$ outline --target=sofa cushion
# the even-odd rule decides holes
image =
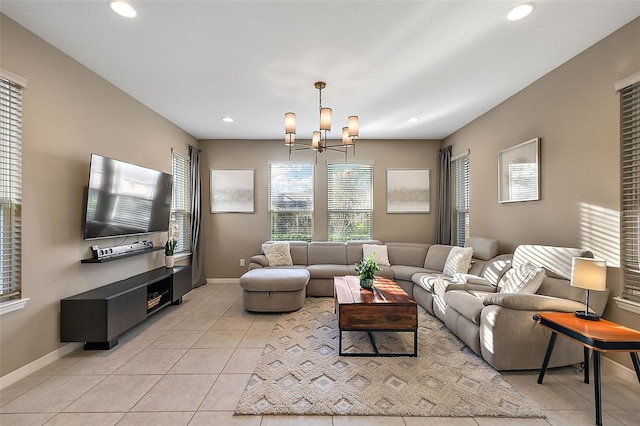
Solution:
[[[527,261],[534,265],[545,269],[547,276],[555,278],[571,279],[571,275],[572,261],[573,257],[582,257],[593,258],[593,253],[585,249],[536,245],[520,245],[515,250],[513,256],[513,265],[517,266]]]
[[[309,272],[305,269],[301,268],[285,269],[277,269],[266,268],[262,269],[255,269],[247,272],[240,277],[240,285],[245,291],[268,292],[283,292],[300,290],[305,288],[309,280]]]
[[[473,257],[478,259],[487,261],[497,256],[498,252],[498,244],[497,240],[486,238],[472,237],[468,237],[465,242],[465,247],[471,247],[473,251]]]
[[[278,242],[268,243],[262,244],[262,250],[267,258],[269,262],[269,266],[289,266],[293,265],[293,263],[288,242],[284,241],[285,242]]]
[[[336,276],[343,276],[350,275],[350,268],[348,265],[340,264],[317,264],[313,265],[309,265],[307,268],[310,274],[311,278],[332,278]]]
[[[472,254],[473,254],[472,248],[452,247],[447,257],[443,271],[443,274],[452,278],[457,273],[466,273],[470,270]]]
[[[436,244],[430,246],[428,250],[427,254],[425,258],[424,268],[442,273],[448,256],[453,246]]]
[[[419,272],[412,275],[411,280],[413,283],[421,287],[425,290],[431,293],[436,281],[439,277],[443,277],[443,275],[436,271],[431,271],[427,270],[424,272]]]
[[[427,271],[424,268],[412,266],[402,265],[393,265],[391,267],[394,273],[395,280],[412,281],[412,276],[418,273],[423,273]]]
[[[339,265],[347,265],[347,253],[346,244],[342,242],[310,242],[308,245],[308,265],[336,264]]]
[[[480,292],[472,293],[462,290],[453,290],[448,292],[444,296],[444,300],[447,306],[446,310],[453,309],[476,325],[480,325],[481,312],[485,305],[483,304],[484,294]]]
[[[535,266],[529,262],[525,262],[507,272],[506,272],[499,284],[501,294],[502,293],[523,293],[534,294],[539,289],[545,274],[544,269]]]
[[[413,243],[389,242],[386,243],[389,259],[391,265],[404,265],[424,268],[425,260],[430,244]]]
[[[390,266],[390,261],[389,263],[387,248],[385,245],[363,244],[362,247],[363,255],[363,259],[368,259],[372,255],[375,262],[380,266]]]

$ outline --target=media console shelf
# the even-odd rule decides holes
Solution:
[[[61,342],[84,342],[85,350],[102,349],[112,349],[118,342],[118,336],[171,303],[180,305],[183,295],[191,291],[191,266],[178,266],[171,269],[162,267],[60,300],[61,320],[60,324]]]

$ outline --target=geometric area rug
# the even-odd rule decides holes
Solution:
[[[298,311],[282,315],[272,332],[261,358],[236,407],[235,414],[260,415],[351,415],[449,417],[545,417],[540,412],[530,406],[514,387],[504,380],[501,375],[463,344],[438,320],[419,307],[418,357],[338,357],[339,332],[332,298],[307,298],[303,307]],[[413,333],[373,333],[380,352],[412,352]],[[359,332],[343,332],[343,351],[364,353],[372,351],[367,333]]]

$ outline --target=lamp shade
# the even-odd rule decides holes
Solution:
[[[353,139],[349,136],[349,134],[348,127],[343,127],[342,130],[342,143],[344,146],[353,145],[354,143]]]
[[[326,107],[324,107],[320,109],[320,130],[324,130],[329,131],[331,130],[332,110],[333,109]]]
[[[358,138],[359,136],[359,121],[358,116],[349,116],[348,119],[348,124],[349,136],[352,138]]]
[[[571,286],[589,290],[604,291],[606,288],[606,262],[602,260],[598,260],[589,258],[574,257],[572,263]]]
[[[288,146],[294,146],[295,144],[295,133],[290,133],[285,135],[285,145]]]
[[[296,120],[295,113],[291,112],[287,112],[286,114],[285,112],[285,133],[288,134],[295,134],[296,132]]]
[[[318,149],[320,146],[320,141],[321,135],[320,131],[314,131],[312,135],[312,146],[314,149]]]

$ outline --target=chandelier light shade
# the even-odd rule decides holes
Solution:
[[[314,86],[319,92],[319,129],[312,133],[311,145],[308,144],[296,142],[296,115],[292,112],[285,113],[285,145],[289,147],[289,160],[291,156],[292,149],[301,150],[313,150],[317,153],[321,153],[327,150],[344,152],[346,161],[349,146],[353,146],[353,153],[355,156],[355,141],[359,136],[359,127],[358,116],[348,116],[347,127],[342,127],[342,139],[341,143],[331,144],[327,143],[327,134],[331,131],[332,113],[332,109],[327,107],[322,107],[322,91],[326,86],[326,82],[315,82]]]

